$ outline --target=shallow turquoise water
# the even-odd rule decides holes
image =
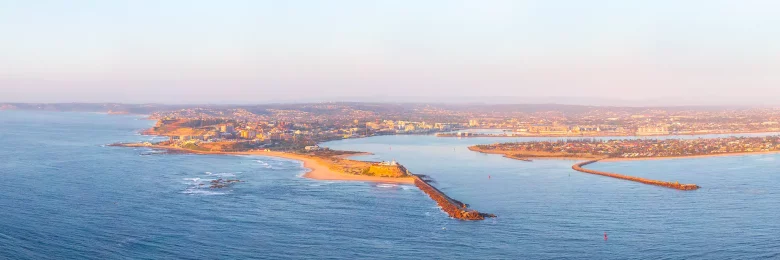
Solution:
[[[493,143],[499,139],[461,139],[426,136],[386,136],[326,143],[331,148],[373,152],[363,160],[398,160],[414,172],[431,175],[443,191],[481,211],[498,214],[499,218],[478,222],[464,222],[448,218],[427,196],[412,186],[345,182],[320,182],[299,177],[305,171],[299,162],[265,157],[167,154],[150,154],[151,150],[101,146],[115,141],[140,141],[152,138],[135,134],[154,123],[138,117],[80,113],[54,113],[1,111],[0,120],[0,159],[0,209],[0,258],[27,259],[158,259],[162,258],[219,259],[254,258],[367,258],[390,259],[418,258],[541,259],[613,259],[646,258],[751,259],[780,257],[780,223],[775,216],[780,210],[778,154],[665,161],[598,163],[591,168],[696,184],[704,188],[689,193],[571,171],[571,161],[539,160],[530,163],[470,152],[464,147],[477,143]],[[224,190],[211,190],[197,185],[219,177],[240,179],[244,181]],[[603,232],[608,232],[609,240],[604,242]]]

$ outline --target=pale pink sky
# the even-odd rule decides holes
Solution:
[[[772,103],[780,97],[780,19],[775,12],[780,6],[776,1],[350,1],[89,1],[67,2],[33,1],[0,1],[0,33],[6,40],[0,42],[0,102],[88,102],[257,103],[275,101],[359,100],[363,97],[418,97],[422,100],[463,99],[470,97],[517,97],[518,102],[545,97],[597,97],[626,100],[673,100],[680,103]]]

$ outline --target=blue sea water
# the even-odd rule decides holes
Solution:
[[[590,168],[701,185],[701,190],[685,192],[571,171],[572,161],[554,160],[519,161],[467,151],[467,145],[510,140],[482,138],[461,139],[426,136],[385,136],[324,143],[330,148],[373,152],[358,159],[399,161],[414,172],[432,176],[443,191],[481,211],[498,214],[499,218],[469,223],[448,218],[424,193],[412,186],[311,180],[300,177],[305,171],[300,162],[270,157],[166,154],[143,148],[108,147],[104,144],[121,141],[146,141],[154,137],[137,135],[137,131],[149,127],[154,123],[141,117],[83,113],[0,111],[0,248],[0,259],[329,259],[422,259],[743,259],[780,258],[780,205],[780,161],[777,154],[671,160],[596,163]],[[244,181],[226,189],[211,189],[198,185],[217,178],[239,179]]]

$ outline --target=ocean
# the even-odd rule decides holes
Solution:
[[[157,138],[136,133],[155,124],[141,116],[86,113],[0,111],[0,259],[433,259],[743,259],[780,258],[780,204],[780,155],[770,154],[671,160],[609,162],[593,164],[590,168],[683,183],[694,183],[703,187],[696,191],[680,191],[571,171],[572,161],[554,160],[521,161],[467,151],[468,145],[519,140],[515,138],[437,138],[433,136],[384,136],[326,142],[325,147],[374,153],[355,158],[369,160],[397,160],[414,173],[430,175],[442,191],[480,211],[497,214],[498,218],[472,222],[450,219],[436,204],[414,186],[302,179],[306,169],[298,161],[258,156],[169,154],[145,148],[108,147],[108,143],[150,141]],[[209,181],[220,178],[242,180],[226,189],[208,189]]]

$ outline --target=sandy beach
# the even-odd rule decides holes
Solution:
[[[256,155],[290,159],[303,162],[303,166],[310,170],[302,176],[304,177],[319,180],[357,181],[368,182],[403,184],[414,184],[414,179],[410,177],[400,178],[381,177],[364,175],[347,174],[331,170],[326,163],[321,161],[317,158],[290,153],[269,151],[228,152],[199,151],[181,148],[165,146],[153,145],[149,146],[145,145],[126,145],[124,146],[137,147],[146,147],[150,148],[180,151],[197,154],[241,155]],[[361,153],[359,154],[351,154],[343,157],[355,156],[370,153]]]

